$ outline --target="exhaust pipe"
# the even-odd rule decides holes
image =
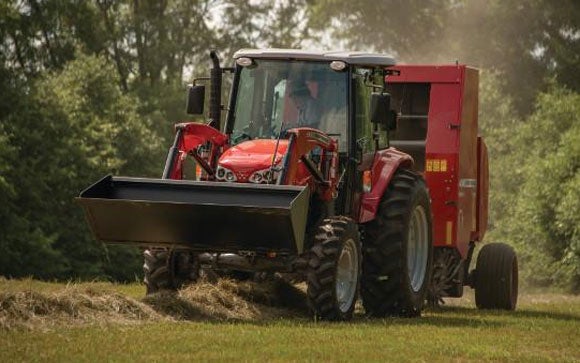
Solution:
[[[210,56],[212,63],[213,67],[210,71],[210,96],[209,125],[219,130],[221,129],[221,120],[220,122],[221,114],[221,98],[222,76],[222,70],[220,65],[220,61],[217,54],[215,50],[210,51]]]

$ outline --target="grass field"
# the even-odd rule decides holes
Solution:
[[[215,287],[207,286],[182,293],[178,296],[162,296],[152,299],[142,299],[143,287],[139,285],[115,285],[103,283],[71,284],[42,283],[30,280],[14,281],[0,280],[0,362],[27,361],[341,361],[426,361],[472,361],[571,362],[580,361],[580,296],[532,293],[521,295],[517,312],[481,311],[474,309],[470,294],[460,300],[452,300],[444,308],[426,311],[421,319],[367,319],[360,313],[349,323],[317,323],[310,320],[303,311],[288,311],[281,308],[282,300],[266,299],[263,291],[256,292],[257,300],[248,299],[247,289],[239,289],[228,283]]]

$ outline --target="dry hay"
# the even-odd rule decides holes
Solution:
[[[171,316],[177,319],[194,320],[269,320],[278,318],[302,316],[307,312],[304,292],[283,280],[270,280],[261,282],[245,281],[241,282],[227,279],[221,279],[216,282],[201,281],[185,288],[175,293],[159,293],[145,297],[144,301],[160,313]]]
[[[221,279],[215,282],[201,281],[176,292],[162,292],[144,297],[141,301],[117,293],[80,284],[69,285],[55,292],[40,292],[31,290],[0,292],[0,329],[49,329],[63,325],[108,324],[130,324],[155,321],[193,320],[198,321],[260,321],[291,317],[306,316],[307,310],[303,291],[281,280],[272,280],[261,282],[245,281],[241,282],[225,279]]]
[[[129,297],[107,291],[103,292],[96,291],[90,288],[83,288],[72,285],[56,292],[48,293],[33,291],[4,292],[0,293],[0,328],[5,329],[22,328],[29,329],[38,328],[45,329],[59,325],[98,324],[106,324],[112,322],[124,324],[147,320],[160,320],[164,318],[148,305]]]

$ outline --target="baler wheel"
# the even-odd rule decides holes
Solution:
[[[518,292],[518,265],[516,253],[512,247],[503,243],[491,243],[483,246],[478,256],[475,274],[475,296],[476,306],[480,309],[492,309],[515,310],[517,302]]]
[[[143,267],[144,273],[144,283],[146,286],[146,294],[148,295],[163,290],[176,290],[180,288],[185,284],[195,282],[199,276],[199,263],[196,256],[191,251],[172,249],[148,249],[144,251],[144,263]]]
[[[413,171],[400,168],[393,177],[380,203],[378,212],[374,220],[365,225],[365,233],[363,241],[363,256],[361,294],[364,308],[367,314],[374,317],[395,316],[415,317],[420,315],[424,303],[431,274],[433,253],[431,215],[429,194],[423,179]]]
[[[322,320],[348,320],[352,317],[359,291],[359,285],[361,265],[361,254],[359,233],[357,224],[348,217],[339,216],[324,219],[321,224],[315,232],[313,245],[309,252],[307,271],[307,298],[309,306],[315,317]]]

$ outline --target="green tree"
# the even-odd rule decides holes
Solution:
[[[350,2],[337,0],[318,0],[310,5],[310,23],[313,29],[323,33],[330,29],[332,37],[325,36],[321,43],[334,48],[345,43],[351,48],[359,50],[373,50],[392,53],[404,62],[430,63],[460,61],[480,68],[499,71],[504,79],[504,90],[511,95],[512,101],[519,114],[529,115],[537,93],[546,89],[545,79],[553,77],[573,90],[580,91],[580,82],[576,76],[580,70],[580,2],[571,0],[560,1],[536,0],[524,2],[513,0],[504,1],[494,0],[447,0],[409,1],[391,0]]]
[[[405,60],[414,60],[423,58],[423,49],[429,48],[439,40],[444,30],[444,23],[452,5],[448,0],[411,1],[397,0],[384,0],[380,1],[364,0],[355,2],[336,0],[319,0],[311,3],[309,20],[314,34],[328,38],[321,41],[334,48],[345,44],[354,50],[387,52],[396,55]]]
[[[555,85],[550,91],[539,96],[536,111],[519,130],[516,143],[521,149],[520,153],[522,162],[520,166],[522,183],[521,190],[517,195],[512,216],[503,227],[506,233],[521,247],[523,263],[528,265],[525,277],[532,283],[544,285],[555,284],[565,287],[573,291],[580,291],[580,237],[579,233],[580,219],[580,186],[580,94]]]
[[[520,146],[514,144],[514,135],[524,121],[517,114],[514,107],[512,97],[504,92],[505,81],[499,72],[489,71],[482,71],[480,75],[479,100],[479,129],[488,147],[490,188],[489,203],[489,215],[487,241],[495,240],[509,240],[507,236],[494,233],[495,228],[502,225],[514,202],[523,181],[518,172],[519,158],[522,154],[519,150]]]
[[[558,285],[572,291],[579,291],[580,264],[578,230],[580,223],[580,198],[578,185],[580,152],[578,141],[580,137],[580,94],[553,83],[549,91],[539,95],[533,114],[523,119],[515,117],[510,110],[508,98],[499,97],[495,102],[488,103],[490,95],[498,92],[489,91],[482,105],[493,116],[493,109],[499,110],[500,118],[484,116],[485,112],[480,115],[483,129],[490,149],[491,212],[490,216],[491,230],[486,239],[512,242],[516,247],[520,256],[522,279],[527,284],[544,286]],[[484,90],[488,82],[482,82]],[[495,106],[489,111],[489,104]]]
[[[11,145],[17,145],[13,160],[17,161],[6,174],[7,182],[15,188],[10,214],[18,217],[18,223],[9,223],[12,232],[1,239],[11,258],[2,267],[2,274],[21,276],[27,274],[43,277],[72,277],[91,278],[108,275],[116,278],[132,279],[141,262],[137,259],[122,259],[116,257],[136,254],[125,249],[105,249],[101,244],[94,241],[88,232],[80,207],[73,202],[73,198],[80,190],[104,175],[111,172],[132,175],[153,175],[162,157],[157,139],[150,129],[150,122],[137,114],[138,100],[122,93],[114,76],[114,69],[102,58],[81,56],[66,65],[62,71],[53,73],[36,83],[28,101],[18,111],[8,116],[4,123]],[[48,257],[42,264],[31,264],[31,256],[24,252],[42,251],[41,246]],[[29,238],[30,249],[23,251],[23,238]]]

